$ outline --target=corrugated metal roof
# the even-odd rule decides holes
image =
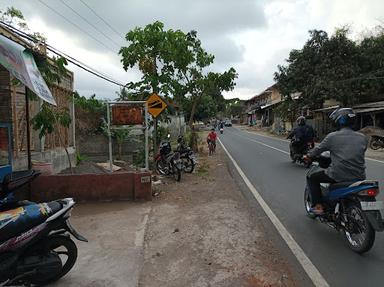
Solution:
[[[365,113],[379,111],[384,111],[384,106],[380,107],[368,108],[353,108],[354,112],[357,114],[361,113]]]
[[[353,107],[354,109],[357,108],[380,108],[384,107],[384,101],[379,101],[377,102],[371,102],[357,105]]]

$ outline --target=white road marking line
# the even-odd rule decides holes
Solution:
[[[136,230],[135,237],[135,246],[138,247],[142,247],[144,244],[144,240],[145,232],[147,224],[149,218],[149,214],[151,210],[151,208],[147,208],[145,212],[144,217],[142,221],[139,225]]]
[[[380,163],[384,164],[384,161],[379,160],[367,157],[364,159],[368,160]]]
[[[245,174],[231,155],[224,145],[220,139],[218,139],[221,145],[228,156],[234,165],[236,169],[253,195],[260,205],[279,233],[299,262],[315,286],[322,287],[328,287],[329,285],[325,279],[307,256],[289,232],[280,221],[267,204],[263,199],[260,194],[252,184]]]
[[[235,127],[237,129],[240,131],[245,131],[246,133],[253,134],[263,137],[272,139],[284,142],[289,142],[289,140],[281,139],[276,137],[270,136],[269,136],[255,132],[250,131],[246,130],[243,130],[239,128]],[[380,163],[384,164],[384,161],[375,159],[369,157],[365,157],[365,159],[371,161]],[[259,143],[261,142],[255,141]],[[267,146],[269,145],[263,144]],[[251,138],[250,140],[252,140]],[[276,149],[275,147],[274,149]]]
[[[289,152],[283,150],[272,146],[264,143],[260,141],[255,140],[244,136],[242,135],[237,135],[251,141],[255,142],[259,144],[275,150],[285,154],[289,155]]]

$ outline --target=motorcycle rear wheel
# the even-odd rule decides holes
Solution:
[[[352,205],[347,208],[346,213],[347,218],[346,227],[344,231],[345,238],[348,245],[354,252],[361,254],[366,252],[370,250],[374,244],[375,238],[375,232],[361,208],[356,205]]]
[[[192,173],[194,170],[195,165],[194,161],[190,158],[189,157],[187,158],[182,158],[183,163],[184,167],[184,171],[187,173]]]
[[[381,146],[379,141],[377,140],[371,140],[370,144],[370,148],[373,150],[378,150]]]
[[[312,204],[310,196],[309,189],[308,187],[305,188],[304,197],[304,204],[306,212],[308,217],[312,219],[315,219],[315,214],[310,211],[312,207]]]
[[[75,263],[77,259],[77,249],[76,245],[69,237],[63,236],[54,236],[47,239],[46,247],[48,251],[56,253],[60,258],[62,262],[62,267],[61,271],[56,274],[51,274],[47,277],[39,276],[35,278],[33,277],[29,279],[30,283],[40,286],[46,285],[53,282],[58,280],[65,275],[71,270]],[[63,262],[63,256],[67,258]]]

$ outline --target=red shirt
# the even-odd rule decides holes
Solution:
[[[216,141],[217,137],[217,134],[213,131],[209,133],[207,138],[212,141]]]

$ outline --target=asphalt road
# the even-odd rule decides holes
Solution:
[[[220,139],[231,155],[260,194],[285,227],[304,251],[329,284],[331,286],[384,286],[384,233],[376,233],[376,241],[371,251],[363,255],[356,254],[349,249],[342,234],[320,222],[309,219],[306,215],[303,202],[306,168],[291,163],[288,152],[288,143],[282,140],[251,133],[233,127],[224,129],[224,134],[220,135]],[[384,200],[384,162],[367,160],[367,179],[379,179],[381,188],[379,200]]]

